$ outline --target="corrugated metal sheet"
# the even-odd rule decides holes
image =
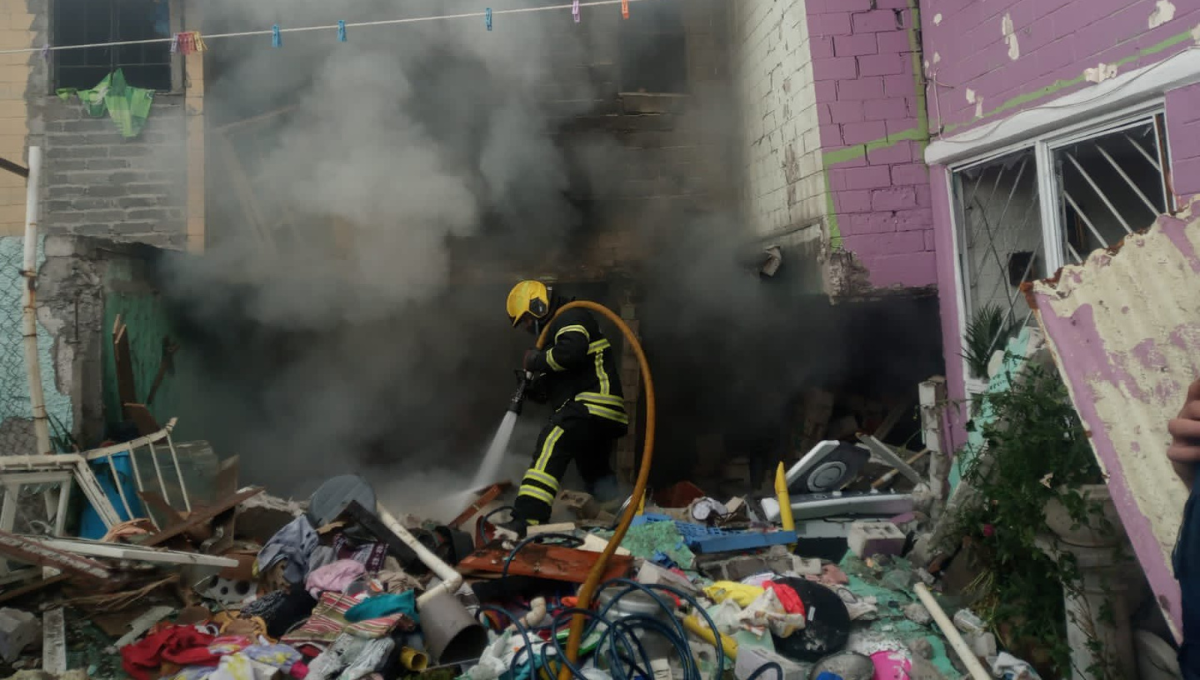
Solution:
[[[1118,251],[1095,251],[1083,265],[1064,267],[1057,280],[1035,282],[1029,295],[1077,410],[1081,415],[1138,558],[1163,609],[1178,627],[1181,617],[1178,587],[1170,568],[1170,558],[1188,491],[1175,475],[1164,453],[1170,439],[1165,426],[1182,406],[1188,384],[1200,374],[1200,218],[1188,215],[1181,219],[1162,216],[1146,233],[1128,236]]]

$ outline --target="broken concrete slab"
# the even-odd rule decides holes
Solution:
[[[779,545],[760,553],[728,557],[727,554],[699,555],[696,559],[696,567],[714,580],[740,581],[748,577],[766,572],[785,573],[796,568],[792,557],[785,546]]]
[[[893,555],[901,555],[906,539],[905,534],[897,527],[889,522],[871,521],[859,521],[852,524],[847,541],[851,551],[860,558],[865,558],[880,554]]]
[[[26,612],[10,608],[0,608],[0,658],[10,664],[17,659],[22,651],[27,647],[40,639],[41,635],[41,623],[36,615]]]

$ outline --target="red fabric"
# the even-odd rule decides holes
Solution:
[[[155,632],[138,642],[121,648],[122,664],[125,671],[136,680],[150,680],[158,674],[152,673],[166,660],[182,665],[215,665],[220,658],[207,652],[207,646],[213,641],[213,636],[202,633],[189,626],[171,626]],[[195,652],[201,652],[211,661],[191,661]]]
[[[805,615],[805,607],[797,592],[789,586],[771,581],[764,582],[764,588],[774,590],[777,596],[787,613]]]

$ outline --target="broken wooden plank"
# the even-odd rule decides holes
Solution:
[[[67,665],[64,610],[61,606],[46,611],[43,616],[42,624],[43,628],[43,661],[42,670],[54,677],[59,677],[66,673]]]
[[[147,547],[156,546],[200,527],[207,527],[222,513],[235,510],[238,504],[263,492],[263,487],[251,487],[225,498],[210,506],[198,508],[191,513],[185,521],[177,525],[169,527],[153,535],[140,545]]]
[[[119,396],[122,404],[134,403],[138,401],[136,394],[136,383],[132,360],[128,328],[122,322],[119,314],[114,322],[113,333],[114,361]],[[123,417],[128,419],[129,414],[123,410]]]
[[[491,485],[485,488],[480,494],[477,499],[473,502],[448,525],[452,528],[459,529],[484,508],[498,498],[506,489],[511,487],[511,482],[504,482]]]
[[[389,552],[398,559],[406,571],[411,569],[415,576],[425,573],[428,568],[424,566],[415,553],[401,538],[391,531],[375,513],[365,508],[356,501],[351,501],[338,518],[344,518],[357,524],[380,541],[386,544]]]
[[[879,489],[888,483],[898,474],[899,470],[893,469],[885,474],[870,485],[872,489]],[[931,451],[928,447],[908,458],[905,462],[910,465],[916,462]]]
[[[238,561],[230,558],[187,552],[156,549],[129,544],[124,545],[81,539],[39,538],[23,537],[62,552],[86,556],[164,564],[209,566],[216,567],[237,567]]]
[[[65,574],[69,573],[84,578],[106,581],[113,579],[112,573],[103,565],[93,560],[65,552],[15,534],[0,531],[0,553],[20,562],[57,569]]]
[[[114,643],[113,648],[118,650],[132,643],[138,639],[160,621],[171,615],[174,609],[168,606],[157,606],[148,610],[128,624],[129,631]]]
[[[916,485],[923,481],[920,475],[888,446],[871,435],[860,433],[857,438],[876,455],[897,470]]]
[[[144,437],[152,435],[161,430],[160,426],[145,404],[127,402],[123,404],[123,409],[128,419],[132,421],[137,428],[139,435]]]
[[[507,574],[511,576],[526,576],[582,584],[601,554],[565,547],[532,543],[524,546],[512,559],[507,568]],[[511,550],[496,542],[486,546],[460,562],[457,567],[460,571],[467,572],[503,573]],[[609,559],[605,573],[600,582],[623,577],[629,572],[633,557],[613,554]]]
[[[148,511],[153,511],[161,515],[165,527],[168,528],[184,523],[185,519],[182,513],[173,508],[159,493],[151,491],[141,491],[139,496],[145,504]]]
[[[40,580],[0,593],[0,604],[6,603],[24,596],[35,593],[68,580],[69,576],[66,574],[59,574],[48,578]]]

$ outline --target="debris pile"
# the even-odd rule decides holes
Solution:
[[[0,592],[0,620],[0,661],[24,677],[57,677],[206,678],[390,678],[424,675],[471,680],[509,680],[565,674],[595,680],[716,678],[728,673],[745,680],[775,673],[786,679],[985,677],[984,664],[1009,677],[1035,677],[1029,666],[997,649],[996,640],[974,613],[929,590],[935,579],[910,560],[913,494],[867,493],[877,500],[857,502],[852,495],[804,493],[819,485],[830,462],[881,460],[904,476],[920,476],[893,453],[872,456],[881,443],[866,436],[864,446],[824,441],[786,473],[780,465],[777,498],[712,498],[690,483],[606,511],[585,493],[562,491],[555,505],[555,524],[534,527],[521,539],[503,529],[513,488],[501,483],[477,491],[459,516],[446,525],[393,514],[379,503],[369,482],[351,475],[329,479],[303,504],[270,497],[259,488],[236,489],[236,462],[218,467],[217,499],[181,511],[143,480],[125,496],[143,500],[146,516],[116,523],[98,540],[0,532],[0,552],[7,560],[46,568],[48,576]],[[636,512],[628,532],[606,560],[619,515]],[[590,602],[580,601],[581,586],[599,568],[601,585]],[[846,547],[833,559],[824,556],[829,535]],[[578,656],[570,657],[572,626],[581,632]],[[128,517],[112,504],[103,512]]]

